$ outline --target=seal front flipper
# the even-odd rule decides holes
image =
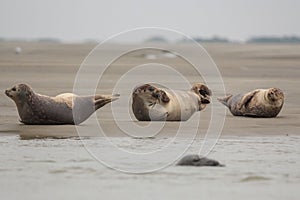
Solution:
[[[158,100],[159,101],[160,101],[164,103],[168,103],[170,100],[169,96],[167,94],[164,90],[160,89],[153,89],[155,90],[151,91],[152,95],[152,97]]]
[[[237,108],[239,110],[240,110],[244,107],[246,108],[252,99],[255,95],[255,94],[259,92],[258,90],[253,90],[255,91],[250,92],[245,95],[244,96],[240,102],[238,103]]]
[[[233,95],[229,94],[231,95],[228,95],[222,98],[220,97],[216,99],[224,105],[228,107],[229,107],[229,102],[228,104],[229,99],[233,97]]]

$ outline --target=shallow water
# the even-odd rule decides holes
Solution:
[[[0,178],[0,199],[80,199],[88,197],[88,199],[164,199],[252,199],[298,199],[300,194],[299,190],[300,182],[300,159],[299,136],[238,137],[227,137],[219,140],[209,157],[218,160],[227,167],[186,167],[171,165],[152,173],[138,174],[132,174],[124,173],[108,168],[93,158],[88,152],[83,144],[95,149],[118,160],[117,165],[121,168],[140,166],[151,163],[162,166],[161,160],[137,160],[133,157],[124,157],[120,160],[117,155],[111,154],[111,144],[103,137],[79,140],[78,138],[64,139],[43,139],[23,140],[17,135],[0,136]],[[186,145],[188,139],[177,140],[175,145],[169,138],[136,139],[125,137],[109,138],[112,143],[126,151],[147,151],[161,149],[168,143],[171,152]],[[198,153],[201,145],[202,139],[196,139],[186,153]],[[93,155],[100,155],[95,150]],[[165,161],[170,157],[164,157]]]

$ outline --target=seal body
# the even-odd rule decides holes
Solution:
[[[253,91],[249,92],[245,94],[232,95],[222,98],[218,98],[219,101],[229,108],[231,113],[236,116],[241,116],[256,117],[267,118],[276,117],[279,113],[284,103],[284,94],[280,89],[276,88],[270,88],[268,89],[257,89]]]
[[[132,96],[132,109],[135,116],[139,121],[185,121],[189,119],[195,112],[202,110],[210,103],[211,92],[209,88],[202,84],[198,83],[193,85],[192,89],[188,91],[180,91],[164,89],[156,87],[150,84],[145,84],[134,89]]]
[[[215,166],[222,167],[226,165],[224,165],[219,163],[218,161],[214,160],[204,157],[200,157],[199,155],[195,154],[190,154],[192,155],[187,155],[182,158],[177,164],[177,165],[182,166]]]
[[[106,95],[84,96],[78,96],[74,94],[70,93],[66,93],[58,95],[54,97],[45,96],[34,92],[31,87],[25,84],[18,84],[9,89],[5,91],[5,94],[13,100],[16,104],[20,118],[20,121],[25,124],[32,125],[51,125],[74,124],[79,124],[84,121],[98,109],[110,102],[116,100],[119,96]]]

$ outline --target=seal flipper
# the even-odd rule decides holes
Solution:
[[[97,110],[107,104],[111,102],[119,99],[120,95],[119,94],[116,94],[112,95],[95,95],[94,100],[95,110]]]
[[[228,101],[230,101],[228,100],[234,96],[230,94],[230,95],[225,96],[227,97],[220,98],[220,97],[216,99],[224,105],[228,107],[229,107]]]
[[[244,106],[246,108],[256,93],[260,91],[255,90],[251,92],[250,92],[245,95],[244,96],[241,101],[240,104],[239,102],[237,107],[240,111],[243,107]]]
[[[170,99],[165,91],[161,89],[156,89],[158,90],[154,90],[152,93],[152,97],[158,100],[164,102],[162,103],[167,103],[171,100]]]

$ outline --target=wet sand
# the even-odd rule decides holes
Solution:
[[[218,160],[227,166],[222,168],[206,167],[184,167],[171,165],[154,173],[142,174],[126,174],[107,168],[102,164],[93,159],[83,146],[81,141],[72,139],[21,140],[16,136],[2,136],[0,141],[1,155],[0,172],[1,176],[0,185],[0,194],[3,199],[74,199],[78,200],[83,198],[94,199],[195,199],[224,199],[228,200],[243,199],[260,199],[264,200],[283,199],[299,199],[299,185],[300,177],[299,170],[300,154],[299,147],[300,138],[287,136],[258,137],[250,136],[222,138],[211,153],[210,157]],[[145,149],[162,145],[168,139],[134,140],[124,137],[120,138],[113,137],[113,142],[126,150]],[[95,140],[85,140],[96,147],[102,152],[110,154],[112,147],[99,138]],[[137,163],[128,158],[119,160],[120,167],[143,165],[146,161]],[[188,152],[196,153],[199,149],[200,141],[196,140]],[[173,146],[172,151],[186,144],[183,140]],[[151,161],[160,166],[156,159]]]
[[[162,154],[159,159],[150,159],[146,156],[137,160],[133,157],[115,155],[111,145],[104,137],[78,139],[70,138],[60,140],[48,138],[44,139],[31,139],[37,136],[65,137],[78,136],[74,126],[28,126],[20,124],[15,104],[4,94],[4,90],[19,82],[25,82],[31,85],[38,93],[52,95],[72,91],[76,73],[85,57],[96,45],[90,44],[13,43],[0,43],[0,149],[1,153],[0,158],[0,197],[6,199],[80,199],[84,198],[95,199],[200,199],[299,199],[300,194],[298,189],[300,181],[299,158],[300,107],[297,101],[300,95],[300,45],[271,44],[267,45],[213,44],[205,44],[204,46],[218,66],[225,84],[227,94],[250,91],[257,88],[279,87],[285,92],[285,105],[277,118],[265,119],[234,117],[227,111],[225,124],[219,142],[208,156],[225,164],[225,168],[202,168],[176,167],[173,162],[168,164],[163,161],[176,161],[173,156],[186,147],[192,139],[189,133],[194,127],[186,130],[186,135],[172,141],[179,123],[167,123],[161,134],[153,136],[142,133],[135,138],[129,137],[116,127],[111,114],[111,107],[107,106],[97,111],[97,117],[106,135],[114,145],[127,152],[141,153],[168,148],[167,154]],[[116,78],[130,66],[146,62],[142,51],[114,62],[115,68],[107,72],[107,80]],[[211,116],[209,107],[201,113],[200,133],[185,153],[198,153]],[[183,68],[191,81],[202,80],[183,61],[172,58],[157,58],[160,62],[171,65],[178,69]],[[122,169],[137,170],[152,164],[158,168],[167,167],[153,173],[138,175],[121,173],[104,166],[112,164]],[[128,45],[108,44],[101,53],[105,57],[113,54]],[[167,46],[175,51],[179,48],[191,53],[188,43]],[[110,92],[111,82],[108,81],[98,88],[98,92]],[[174,88],[185,89],[171,77],[169,83]],[[129,93],[131,89],[125,84],[120,87],[118,92]],[[126,128],[131,122],[127,119],[122,118],[119,123]],[[16,46],[21,46],[23,50],[18,56],[13,52]],[[190,121],[192,123],[200,119],[196,114]],[[88,121],[79,127],[88,127],[92,124]],[[92,150],[93,156],[99,158],[98,163],[87,150]],[[87,131],[81,134],[96,136],[91,132]],[[148,123],[134,122],[145,127]],[[221,94],[215,91],[214,98]],[[138,76],[128,80],[134,82]],[[223,106],[217,103],[213,106]],[[165,78],[165,74],[160,75]]]
[[[222,135],[275,135],[298,134],[300,130],[300,108],[297,101],[300,94],[299,88],[300,82],[300,45],[286,45],[282,44],[258,45],[222,44],[206,44],[204,46],[218,66],[225,84],[226,92],[234,94],[250,91],[257,88],[279,87],[285,92],[285,105],[277,118],[269,119],[239,118],[233,117],[228,111]],[[72,91],[75,78],[80,65],[88,54],[95,46],[94,44],[62,44],[40,43],[1,43],[0,50],[0,92],[0,129],[2,134],[21,133],[27,135],[38,133],[42,135],[72,136],[77,134],[73,126],[57,127],[53,126],[48,128],[20,125],[16,108],[13,102],[4,95],[4,90],[17,83],[24,82],[30,84],[36,92],[49,95],[56,95],[60,93]],[[114,80],[126,69],[132,66],[153,61],[145,59],[141,52],[127,56],[113,63],[116,67],[107,72],[107,80]],[[188,79],[195,82],[202,81],[201,77],[195,76],[193,71],[188,68],[186,63],[171,57],[154,60],[180,69],[191,70],[186,72]],[[107,123],[103,124],[108,130],[113,124],[110,112],[110,106],[106,106],[97,112],[99,119]],[[134,45],[125,45],[107,44],[102,48],[101,56],[117,54],[119,49],[127,47],[134,49]],[[210,107],[201,113],[201,121],[204,127],[208,126],[210,119]],[[163,49],[167,47],[171,50],[184,49],[193,56],[193,52],[189,52],[189,44],[162,46]],[[108,87],[112,83],[106,80],[97,91],[101,93],[109,92]],[[125,91],[125,95],[130,94],[132,89],[124,85],[116,92],[121,93]],[[123,136],[122,130],[114,129],[109,136]],[[13,54],[15,46],[20,46],[24,49],[20,55]],[[175,89],[184,89],[174,80],[170,79],[171,85]],[[223,94],[213,93],[214,98]],[[161,78],[165,80],[165,75],[161,74]],[[134,81],[139,77],[133,77]]]

